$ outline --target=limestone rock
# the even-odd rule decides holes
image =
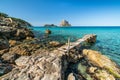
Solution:
[[[14,63],[15,61],[19,56],[20,55],[16,54],[4,53],[1,58],[5,61],[9,62],[10,63]]]
[[[68,79],[66,80],[76,80],[74,75],[72,74],[74,73],[70,73],[68,76]]]
[[[19,66],[26,66],[28,62],[29,58],[28,56],[22,56],[16,60],[15,61],[16,65]]]
[[[50,45],[55,47],[60,46],[60,42],[56,41],[52,41],[48,43],[50,44]]]
[[[115,76],[113,77],[117,77],[120,78],[120,70],[117,65],[118,64],[116,64],[107,57],[103,55],[99,52],[91,50],[84,49],[83,52],[83,54],[92,65],[105,69],[110,73],[113,75]]]
[[[113,75],[110,74],[104,70],[102,70],[95,73],[95,78],[98,80],[116,80]]]
[[[11,72],[1,77],[0,78],[1,79],[6,80],[4,79],[12,80],[16,79],[17,80],[23,80],[21,79],[28,80],[61,80],[61,58],[60,58],[53,56],[46,54],[48,53],[42,53],[44,54],[40,54],[36,56],[36,55],[27,56],[23,56],[19,58],[15,61],[17,65],[16,68],[11,71]],[[17,73],[15,69],[17,69],[18,70]]]
[[[96,39],[97,35],[93,34],[88,34],[90,35],[86,35],[82,38],[88,43],[95,43],[96,41]]]
[[[67,27],[72,25],[70,24],[69,23],[69,22],[65,20],[63,20],[60,24],[60,26]]]
[[[97,67],[90,67],[88,70],[89,73],[95,73],[95,70],[97,70]]]

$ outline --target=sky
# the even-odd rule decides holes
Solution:
[[[69,21],[70,24],[74,26],[120,26],[120,0],[0,0],[0,12],[3,12],[9,14],[9,16],[11,16],[23,19],[31,23],[32,25],[37,26],[41,26],[45,24],[54,24],[59,25],[62,20],[64,19],[68,21]]]

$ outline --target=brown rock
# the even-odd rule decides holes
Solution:
[[[5,61],[12,63],[16,62],[14,61],[20,56],[18,54],[14,54],[6,53],[2,55],[2,59]]]
[[[97,70],[97,67],[90,67],[88,70],[89,73],[95,73],[95,70]]]
[[[96,39],[97,35],[91,34],[92,35],[88,34],[90,35],[86,35],[82,38],[88,43],[95,43],[96,41]]]
[[[83,54],[92,65],[105,69],[110,73],[114,75],[116,77],[120,78],[120,70],[117,65],[118,64],[116,64],[107,57],[103,55],[99,52],[91,50],[84,49],[83,52]]]
[[[5,38],[0,38],[0,50],[9,48],[9,44],[7,39]]]
[[[4,55],[3,54],[8,52],[10,50],[8,49],[3,49],[5,50],[0,50],[0,55]]]
[[[68,76],[68,79],[66,80],[76,80],[74,75],[72,74],[74,73],[70,73]]]
[[[102,71],[97,71],[99,72],[95,73],[95,78],[98,80],[116,80],[113,75],[110,74],[104,70],[100,70]]]
[[[50,45],[55,47],[60,46],[60,42],[56,41],[52,41],[48,43],[50,44]]]
[[[16,60],[15,61],[16,65],[19,66],[26,66],[28,62],[29,58],[28,56],[22,56]]]
[[[11,46],[15,46],[17,43],[17,41],[15,40],[9,40],[9,45]]]

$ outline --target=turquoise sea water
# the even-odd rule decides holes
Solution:
[[[84,35],[89,34],[97,34],[97,40],[96,44],[91,47],[91,49],[99,51],[110,58],[116,62],[120,65],[120,27],[69,27],[59,28],[61,27],[57,28],[59,27],[55,28],[50,28],[38,27],[34,27],[33,30],[38,32],[40,33],[36,33],[36,36],[39,37],[38,34],[43,34],[46,29],[48,29],[52,31],[51,37],[55,40],[57,40],[63,42],[67,42],[68,37],[70,37],[72,42],[73,41],[74,41],[78,39],[83,37]]]

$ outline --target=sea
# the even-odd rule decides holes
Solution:
[[[76,39],[78,39],[83,37],[84,35],[89,34],[96,34],[97,36],[97,40],[95,44],[90,47],[92,50],[96,50],[101,52],[103,54],[107,56],[112,60],[115,61],[119,66],[120,64],[120,27],[109,26],[103,27],[105,26],[95,26],[97,27],[93,26],[95,27],[89,26],[91,27],[83,26],[84,27],[80,26],[64,27],[42,27],[40,26],[38,27],[39,26],[31,28],[35,31],[34,35],[35,33],[36,37],[41,38],[41,35],[43,35],[47,29],[51,30],[52,32],[50,36],[53,40],[59,41],[64,43],[67,42],[67,41],[69,37],[71,42],[78,40]]]

